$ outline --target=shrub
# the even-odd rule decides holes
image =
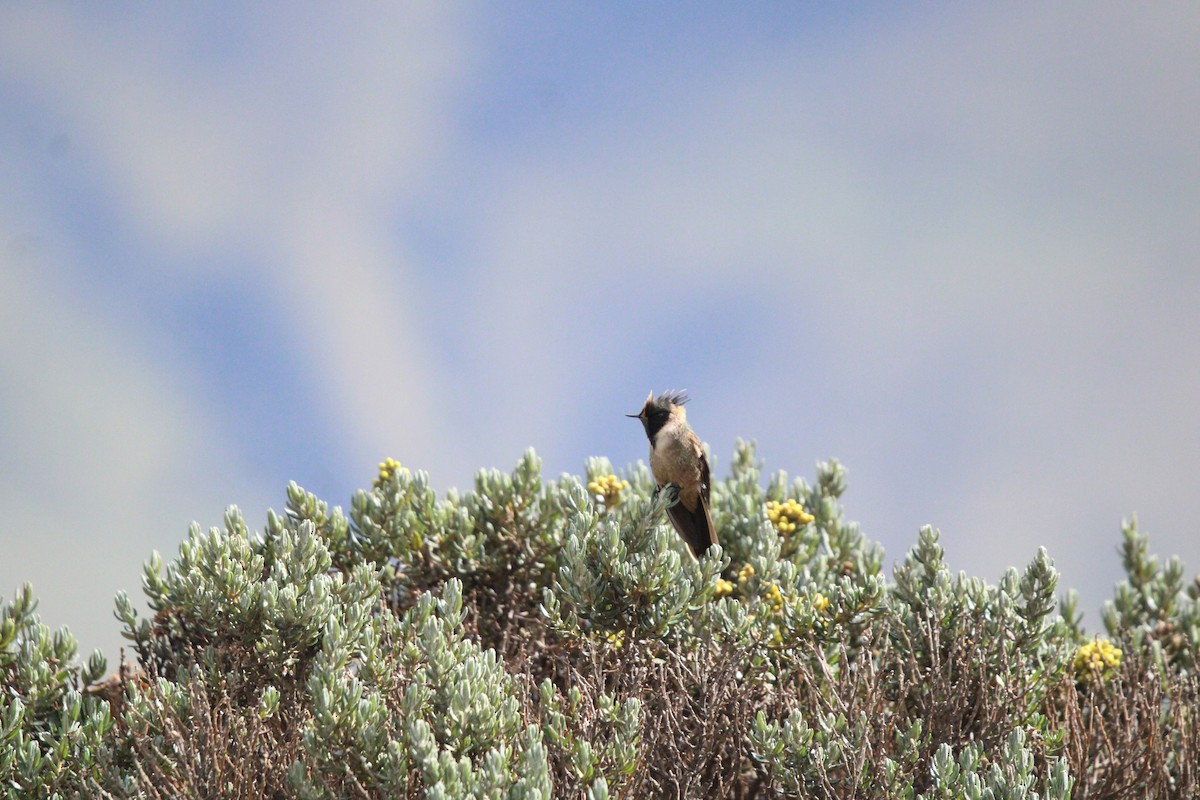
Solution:
[[[1105,639],[1082,631],[1072,594],[1057,603],[1057,573],[1044,549],[994,586],[947,570],[936,532],[928,527],[888,578],[882,552],[844,514],[845,470],[836,462],[820,464],[813,484],[779,473],[764,480],[751,445],[738,442],[729,477],[712,487],[712,515],[722,543],[696,562],[664,521],[670,493],[657,493],[643,465],[618,473],[605,459],[589,459],[583,476],[546,481],[531,450],[510,473],[481,471],[471,492],[437,498],[424,474],[385,460],[371,488],[354,495],[348,515],[292,484],[284,509],[255,534],[232,507],[222,529],[192,530],[169,565],[156,554],[145,567],[144,589],[153,615],[143,619],[124,593],[116,607],[138,664],[106,680],[100,654],[80,664],[69,632],[51,633],[37,621],[28,586],[6,605],[0,630],[0,790],[8,797],[394,798],[707,797],[932,798],[1183,798],[1200,793],[1200,690],[1196,676],[1200,584],[1186,585],[1177,559],[1160,566],[1134,522],[1123,528],[1125,579],[1105,613]]]

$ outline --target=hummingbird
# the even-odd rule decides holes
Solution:
[[[667,510],[672,525],[687,545],[693,556],[698,558],[718,541],[709,510],[710,469],[702,444],[687,422],[684,404],[689,400],[685,392],[667,392],[656,398],[651,391],[640,413],[625,415],[641,420],[650,443],[649,461],[651,470],[659,490],[674,486],[678,501]]]

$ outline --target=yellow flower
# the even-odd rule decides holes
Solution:
[[[744,585],[755,573],[754,567],[747,562],[740,570],[738,574],[738,583]]]
[[[734,587],[732,582],[719,578],[717,578],[714,591],[714,597],[717,598],[725,597],[733,593]]]
[[[809,598],[809,602],[813,609],[820,613],[825,613],[829,608],[831,604],[829,599],[820,592],[816,592]]]
[[[782,503],[774,501],[768,501],[766,505],[766,512],[769,520],[781,536],[788,536],[799,528],[812,522],[815,518],[805,511],[802,505],[793,499],[788,499]]]
[[[389,481],[397,474],[401,472],[408,473],[407,468],[402,467],[399,462],[389,457],[378,463],[378,476],[374,482],[374,486],[377,488]]]
[[[630,487],[629,483],[614,475],[610,474],[597,477],[587,484],[588,491],[604,503],[606,508],[612,508],[620,504],[622,500],[622,492]]]
[[[1077,676],[1085,682],[1094,679],[1104,679],[1112,676],[1120,665],[1123,653],[1121,649],[1116,647],[1109,640],[1098,638],[1079,647],[1073,659],[1073,668]]]

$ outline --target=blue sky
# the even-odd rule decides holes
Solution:
[[[171,557],[192,521],[217,526],[228,503],[259,525],[290,479],[343,507],[386,455],[428,472],[437,488],[468,487],[477,468],[510,466],[532,445],[553,477],[601,454],[622,466],[645,456],[641,431],[627,419],[650,389],[687,388],[694,398],[688,415],[724,470],[736,437],[756,439],[768,469],[811,476],[815,461],[837,457],[850,467],[848,513],[897,560],[927,522],[940,529],[951,566],[993,580],[1046,545],[1094,624],[1119,574],[1119,522],[1136,511],[1156,550],[1200,565],[1200,369],[1200,54],[1200,12],[1194,4],[590,4],[255,5],[251,8],[7,3],[0,14],[0,592],[33,580],[45,621],[114,656],[121,639],[110,601],[117,589],[139,592],[141,563],[156,549]]]

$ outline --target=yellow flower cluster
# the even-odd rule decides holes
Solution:
[[[734,585],[732,582],[719,578],[717,578],[714,591],[714,598],[721,598],[731,595],[734,589]]]
[[[766,510],[768,518],[781,536],[788,536],[799,528],[812,522],[815,518],[805,511],[802,505],[793,499],[789,499],[784,502],[768,501],[766,505]]]
[[[1085,681],[1095,678],[1103,678],[1111,676],[1120,665],[1123,653],[1121,649],[1116,647],[1109,640],[1098,638],[1081,646],[1077,651],[1073,660],[1073,667],[1076,675]]]
[[[771,611],[775,614],[781,614],[783,610],[785,599],[777,584],[772,582],[765,593],[765,597],[771,607]]]
[[[624,631],[610,631],[603,634],[603,638],[611,645],[617,649],[621,649],[624,644]]]
[[[741,586],[745,584],[755,575],[755,569],[751,564],[747,563],[739,570],[738,577],[738,582]]]
[[[767,585],[763,598],[769,606],[767,629],[769,633],[768,644],[773,647],[783,647],[783,615],[785,607],[790,598],[784,595],[777,583],[772,582]]]
[[[401,466],[399,462],[389,457],[378,463],[378,476],[374,482],[374,487],[379,487],[391,480],[393,476],[401,472],[408,473],[407,469]]]
[[[612,508],[620,504],[622,500],[622,492],[629,488],[630,484],[615,475],[610,474],[599,476],[587,484],[588,491],[602,499],[606,508]]]

